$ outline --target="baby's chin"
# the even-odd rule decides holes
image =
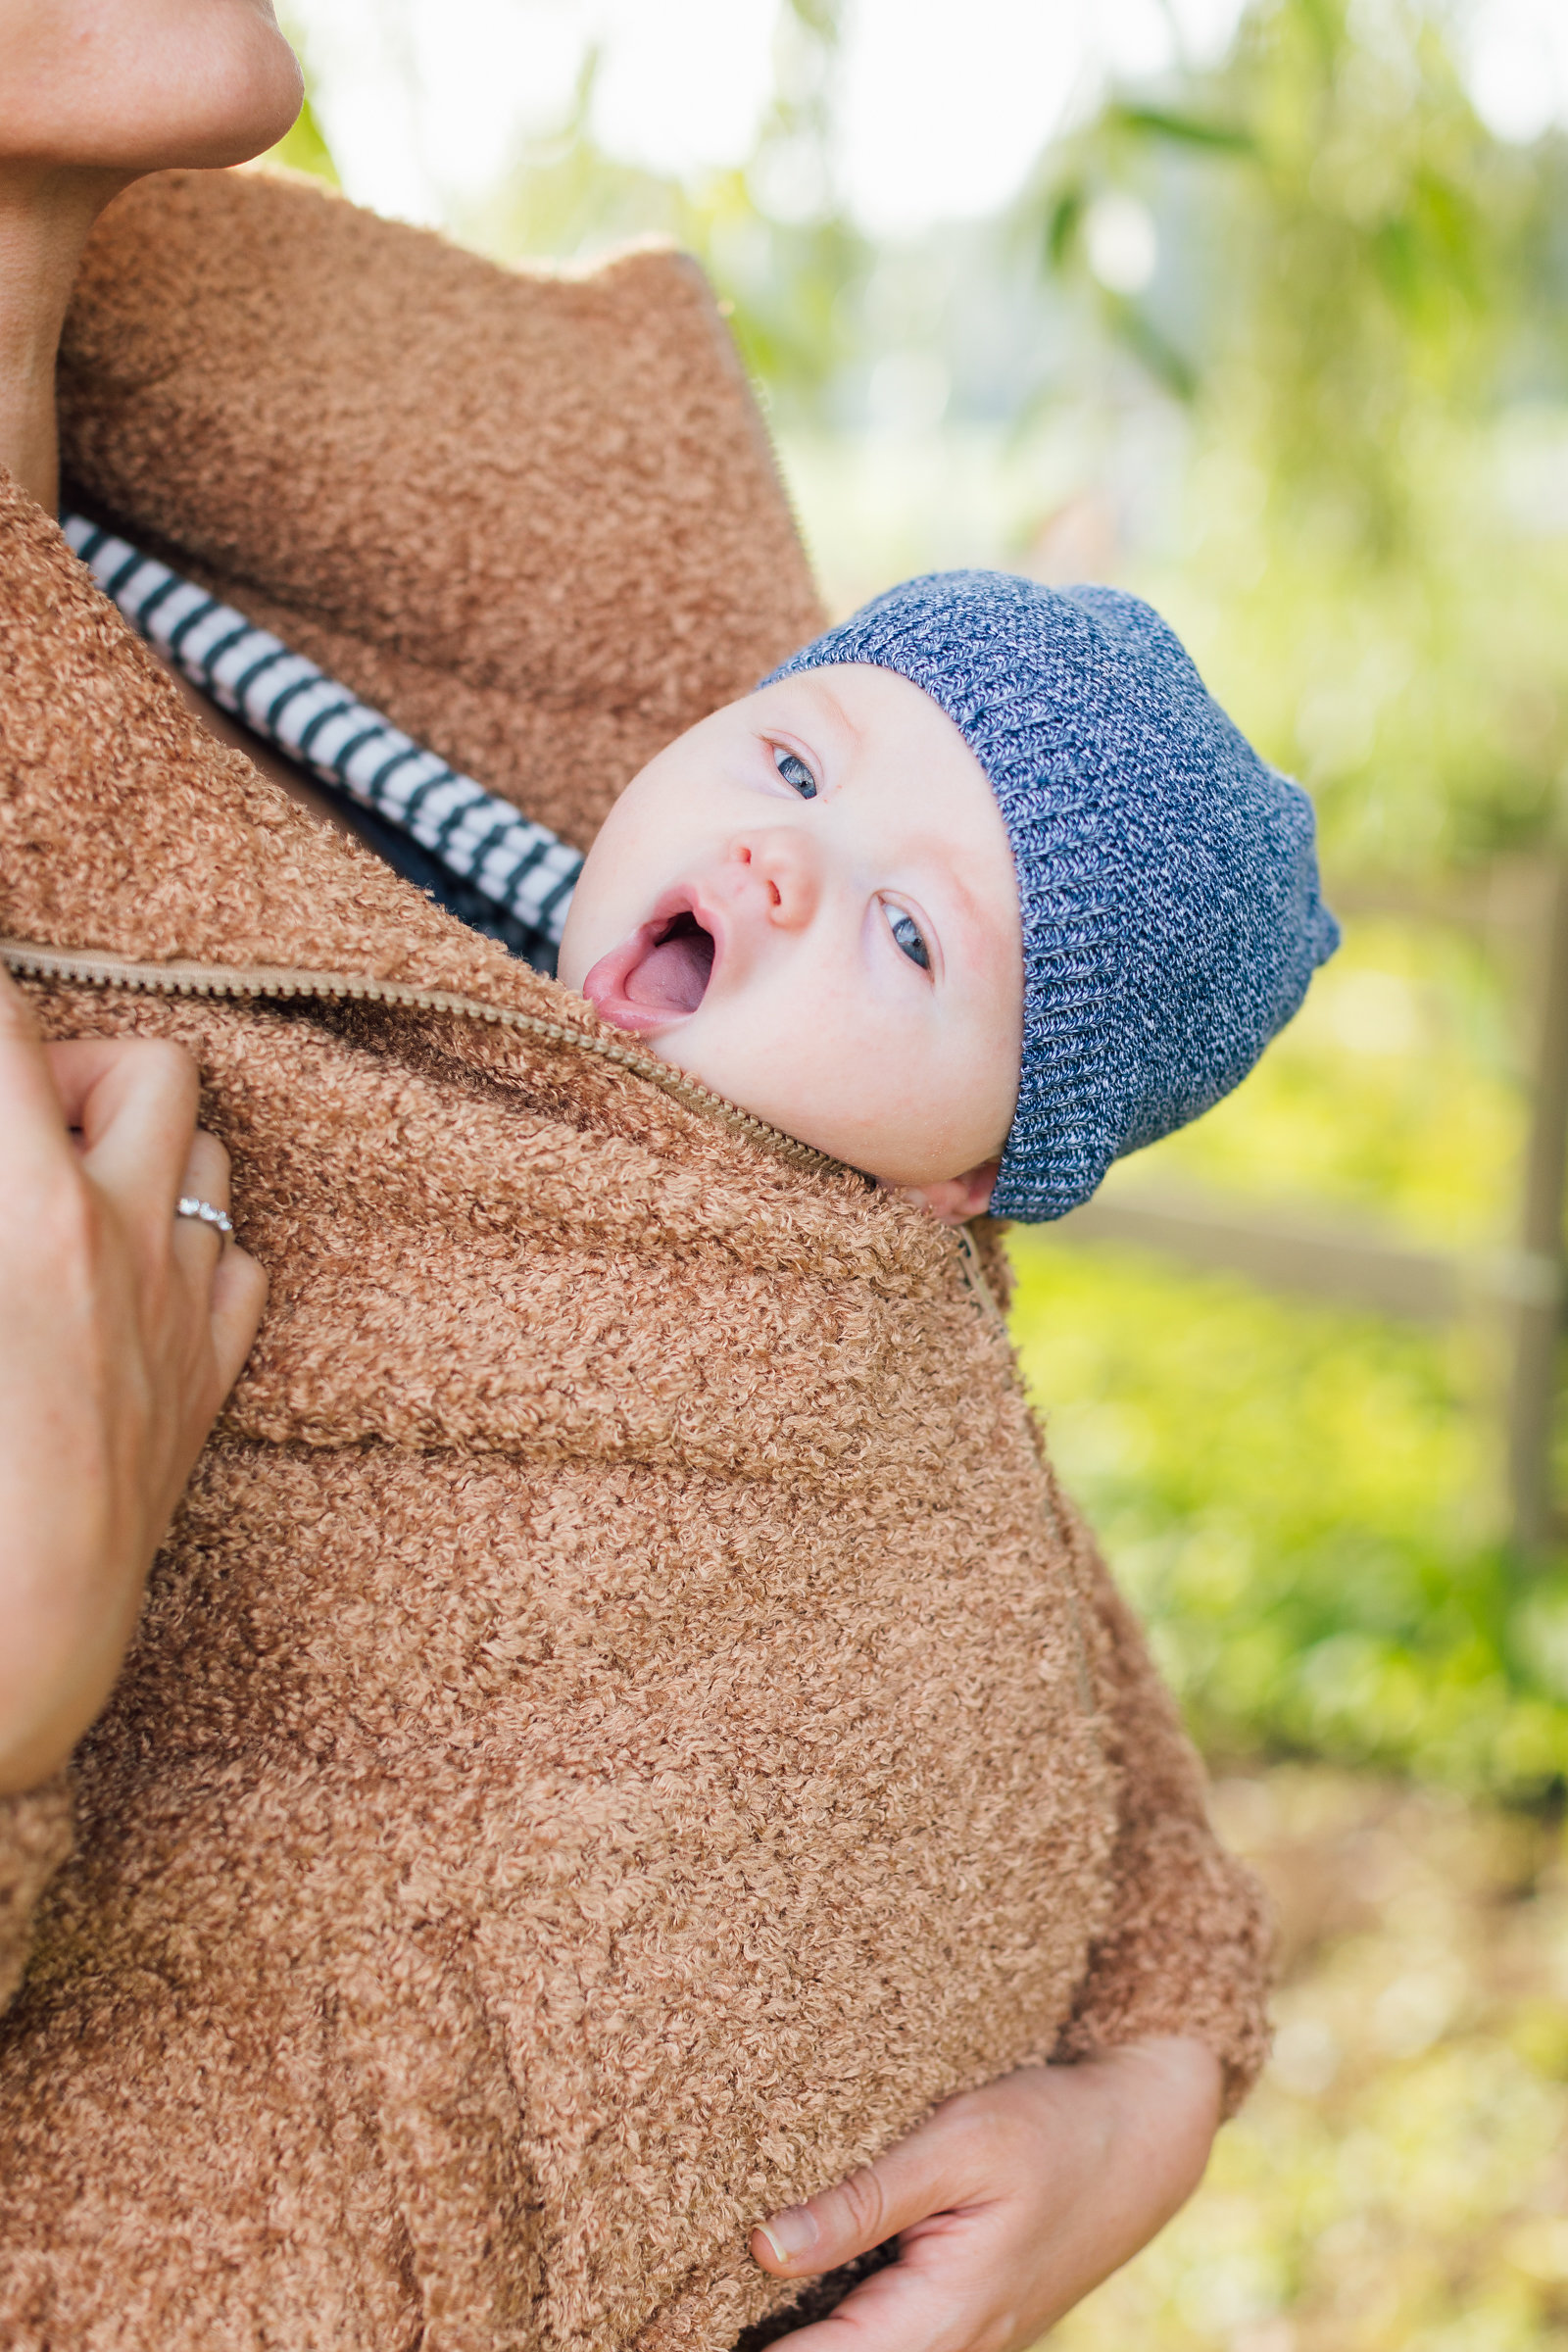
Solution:
[[[861,1119],[843,1123],[823,1115],[819,1106],[805,1107],[738,1080],[727,1058],[717,1065],[702,1053],[702,1040],[682,1024],[640,1036],[644,1049],[686,1074],[714,1095],[769,1126],[858,1173],[879,1190],[898,1195],[948,1222],[957,1223],[982,1212],[996,1175],[995,1154],[978,1199],[969,1169],[954,1170],[945,1162],[935,1162],[905,1137],[876,1136]],[[952,1214],[960,1200],[971,1203]]]
[[[858,1122],[852,1127],[823,1115],[820,1105],[807,1106],[767,1086],[751,1083],[746,1073],[737,1071],[732,1054],[721,1050],[706,1053],[702,1024],[694,1019],[643,1030],[636,1034],[644,1050],[676,1068],[715,1096],[771,1128],[880,1184],[884,1181],[880,1167],[867,1164],[874,1158],[885,1166],[902,1165],[903,1154],[886,1152]]]

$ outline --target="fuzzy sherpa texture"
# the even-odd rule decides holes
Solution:
[[[69,492],[100,520],[139,519],[140,544],[228,599],[454,765],[584,849],[618,791],[646,759],[823,625],[763,423],[707,282],[689,257],[645,245],[586,273],[500,270],[428,234],[404,234],[392,271],[384,222],[300,179],[242,172],[164,174],[128,190],[98,226],[66,327],[60,374],[61,448]]]
[[[1143,600],[1106,587],[1053,589],[1010,574],[963,571],[922,576],[885,593],[793,657],[775,675],[850,662],[884,665],[923,687],[960,729],[994,788],[1008,832],[1018,883],[1024,949],[1024,1021],[1019,1094],[990,1206],[997,1216],[1057,1218],[1090,1198],[1115,1156],[1153,1142],[1210,1107],[1241,1081],[1301,1003],[1313,970],[1334,952],[1340,934],[1319,894],[1312,808],[1304,793],[1260,758],[1210,696],[1174,632]]]
[[[1051,1476],[1001,1327],[945,1229],[846,1175],[806,1172],[577,1042],[602,1035],[590,1007],[461,927],[211,740],[37,511],[0,478],[0,929],[38,941],[238,969],[258,961],[397,978],[561,1023],[564,1043],[389,1004],[139,996],[39,982],[28,993],[50,1034],[152,1032],[183,1040],[203,1067],[205,1116],[233,1153],[235,1222],[272,1281],[262,1336],[156,1566],[138,1637],[110,1706],[74,1758],[76,1843],[67,1860],[60,1788],[0,1807],[0,1967],[27,1971],[0,2034],[0,2338],[11,2352],[721,2351],[792,2297],[748,2260],[749,2224],[886,2147],[944,2094],[1030,2059],[1174,2029],[1210,2041],[1238,2097],[1260,2061],[1266,1940],[1254,1888],[1206,1830],[1200,1775],[1137,1632]],[[320,638],[358,647],[378,703],[456,751],[480,705],[471,678],[445,679],[422,620],[493,595],[542,484],[463,462],[514,418],[515,377],[459,361],[492,304],[486,353],[505,361],[519,281],[295,188],[176,174],[111,215],[73,327],[74,352],[165,349],[257,252],[294,252],[268,279],[278,369],[250,379],[184,347],[176,503],[165,505],[156,431],[166,384],[131,366],[70,451],[78,484],[129,530],[232,562],[223,593],[274,612],[325,549],[378,540],[394,563],[368,583],[351,560],[313,588]],[[605,358],[604,305],[649,356],[644,419],[561,486],[551,544],[597,535],[596,606],[681,661],[680,614],[723,594],[754,614],[732,677],[702,668],[702,695],[733,693],[786,652],[810,585],[745,406],[683,268],[646,258],[586,282],[527,280],[556,373],[528,410],[545,440]],[[514,782],[553,729],[558,820],[591,833],[607,740],[594,637],[564,603],[554,650],[539,635],[540,582],[517,582],[517,631],[554,692],[549,728],[520,691],[482,704]],[[375,453],[362,431],[364,281],[387,318],[419,303],[453,360]],[[634,561],[673,504],[689,523],[652,621]],[[312,474],[308,508],[273,503],[281,449]],[[138,454],[97,478],[88,443]]]

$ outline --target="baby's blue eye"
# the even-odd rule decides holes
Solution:
[[[817,782],[808,767],[795,755],[780,748],[774,748],[775,764],[782,779],[788,783],[806,800],[817,796]]]
[[[891,927],[894,940],[905,955],[922,969],[930,969],[930,956],[925,942],[914,920],[907,913],[896,912],[891,915]]]

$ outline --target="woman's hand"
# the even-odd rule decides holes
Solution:
[[[220,1144],[196,1126],[199,1074],[181,1048],[157,1040],[83,1040],[45,1048],[16,988],[0,973],[0,1794],[29,1788],[51,1776],[106,1702],[135,1625],[145,1577],[208,1432],[251,1347],[267,1292],[261,1267],[209,1225],[173,1213],[185,1194],[227,1208],[229,1161]]]
[[[954,2098],[876,2164],[753,2232],[752,2251],[762,2268],[778,2278],[802,2278],[833,2269],[897,2236],[899,2260],[858,2284],[829,2317],[787,2337],[788,2352],[1024,2352],[1061,2316],[1155,2234],[1199,2184],[1219,2120],[1222,2070],[1206,2046],[1184,2036],[1142,2041],[1076,2065],[1026,2068],[977,2092]]]

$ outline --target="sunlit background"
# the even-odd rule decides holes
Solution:
[[[1014,1237],[1017,1342],[1059,1458],[1099,1524],[1215,1767],[1223,1825],[1265,1870],[1285,1919],[1280,2048],[1261,2094],[1223,2143],[1209,2189],[1164,2241],[1059,2331],[1076,2352],[1499,2352],[1568,2343],[1568,1891],[1560,1818],[1568,1778],[1568,1449],[1556,1401],[1568,947],[1568,0],[292,0],[313,100],[284,160],[507,262],[576,261],[650,232],[695,248],[727,306],[830,605],[840,610],[913,569],[970,562],[1136,587],[1168,612],[1238,721],[1313,792],[1348,943],[1288,1038],[1228,1105],[1114,1175],[1100,1227]]]

